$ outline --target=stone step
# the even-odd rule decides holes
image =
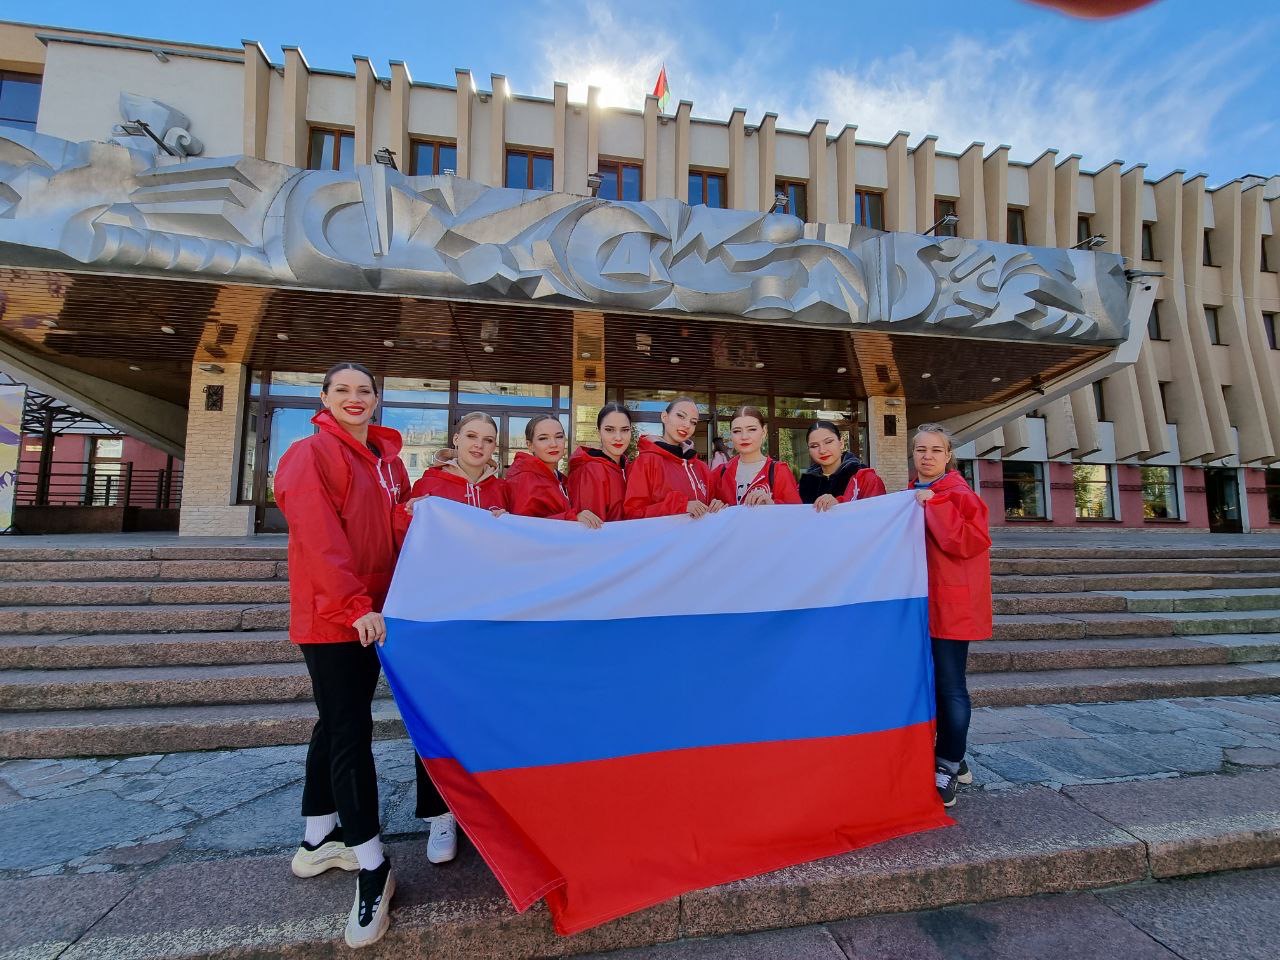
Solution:
[[[1280,660],[1280,633],[1276,634],[1094,638],[1067,640],[995,640],[971,644],[968,667],[970,673],[993,673],[1005,671],[1033,672],[1038,671],[1242,663],[1260,663]]]
[[[70,606],[47,605],[6,607],[0,626],[0,635],[43,634],[77,635],[91,634],[187,632],[288,629],[288,603],[241,604],[149,604],[106,606]]]
[[[283,561],[287,559],[287,535],[266,535],[236,544],[221,542],[210,543],[206,538],[174,538],[164,545],[146,544],[134,546],[121,543],[129,538],[105,537],[110,543],[105,545],[68,544],[29,546],[20,539],[0,545],[0,560],[20,562],[87,561],[212,560],[268,560]],[[40,538],[46,543],[63,537]]]
[[[293,702],[65,710],[0,713],[0,759],[135,755],[308,743],[317,714],[310,699]],[[375,736],[382,739],[406,736],[394,702],[387,698],[374,701]]]
[[[1126,609],[1132,612],[1147,612],[1168,613],[1261,610],[1280,609],[1280,590],[1247,588],[1189,589],[1185,590],[1104,590],[1101,595],[1119,597],[1125,600]]]
[[[1243,634],[1273,633],[1280,632],[1280,610],[1261,609],[1171,613],[1095,612],[1065,612],[1054,614],[995,614],[993,624],[993,640],[1036,640],[1123,636],[1159,636],[1238,633]]]
[[[210,580],[270,580],[287,577],[287,565],[283,560],[226,558],[222,559],[72,560],[9,560],[7,552],[0,552],[0,582],[47,581],[74,582],[99,581]]]
[[[290,587],[286,581],[274,579],[247,579],[226,581],[126,581],[112,582],[90,581],[70,583],[39,581],[0,582],[0,608],[29,605],[108,606],[154,604],[255,604],[288,603]]]
[[[992,575],[1062,575],[1128,573],[1214,573],[1247,572],[1270,573],[1280,572],[1280,558],[1264,557],[1213,556],[1209,555],[1174,558],[1154,558],[1136,551],[1133,556],[1125,558],[1100,558],[1092,554],[1083,554],[1072,558],[1050,559],[992,559]]]
[[[1252,589],[1262,590],[1280,588],[1280,574],[1262,573],[1118,573],[1101,575],[1008,575],[992,576],[993,592],[1000,594],[1108,591]]]
[[[996,614],[1010,615],[1021,614],[1046,614],[1084,612],[1127,612],[1126,597],[1117,594],[1048,592],[1044,593],[1020,593],[1010,594],[998,593],[993,596],[993,609]]]
[[[35,635],[0,636],[0,670],[28,669],[48,670],[171,665],[222,665],[291,662],[302,659],[297,646],[291,643],[286,631],[240,631],[232,632],[145,634]]]
[[[968,683],[974,706],[1017,706],[1037,704],[1080,703],[1145,700],[1163,698],[1280,693],[1280,662],[1265,661],[1251,664],[1122,667],[974,673]]]
[[[426,863],[422,836],[390,844],[397,880],[390,930],[370,956],[526,960],[658,944],[1056,893],[1108,890],[1107,896],[1149,888],[1151,880],[1275,866],[1280,860],[1280,770],[1064,788],[1061,792],[1037,786],[997,791],[966,790],[954,810],[955,826],[904,837],[838,856],[690,893],[569,938],[557,937],[543,904],[517,915],[472,845],[463,839],[457,859],[444,870]],[[313,958],[346,955],[339,939],[351,899],[352,877],[337,870],[306,881],[290,876],[283,849],[273,854],[175,864],[127,872],[28,878],[0,882],[0,895],[25,918],[4,940],[15,956],[58,955],[75,960],[222,960],[247,957]],[[930,934],[954,956],[990,956],[992,930],[952,925]],[[695,957],[800,957],[808,954],[739,951],[691,941]],[[862,940],[857,956],[915,955],[873,950]],[[981,946],[955,953],[957,937]],[[660,948],[640,954],[654,959],[668,954]],[[51,949],[49,930],[58,930],[56,951]]]

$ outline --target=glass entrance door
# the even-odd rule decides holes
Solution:
[[[316,408],[314,404],[306,406],[277,406],[267,409],[268,428],[259,432],[259,452],[255,459],[255,478],[256,528],[263,532],[284,532],[287,528],[283,516],[275,502],[274,483],[279,462],[285,451],[296,441],[312,435],[316,431],[310,419],[315,415]]]
[[[1243,529],[1237,470],[1228,468],[1206,468],[1205,473],[1205,484],[1210,530],[1217,533],[1241,533]]]

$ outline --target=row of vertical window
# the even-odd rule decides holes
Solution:
[[[1002,465],[1005,518],[1012,520],[1048,520],[1048,494],[1045,481],[1045,464],[1038,462],[1004,461]],[[1108,464],[1073,464],[1072,471],[1075,517],[1080,520],[1119,520],[1116,505],[1113,466]],[[1139,469],[1143,519],[1152,521],[1183,519],[1178,492],[1177,468],[1170,466],[1143,466]],[[966,475],[972,484],[973,461],[967,461]]]
[[[1218,307],[1204,306],[1206,329],[1212,345],[1226,345],[1222,338],[1219,317]],[[1155,341],[1165,341],[1169,339],[1163,332],[1158,300],[1152,306],[1147,325],[1148,339]],[[1276,327],[1277,313],[1264,311],[1261,315],[1268,344],[1271,350],[1277,350],[1277,336]]]

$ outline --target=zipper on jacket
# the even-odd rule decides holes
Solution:
[[[697,474],[692,468],[689,460],[683,460],[681,461],[691,485],[692,490],[702,498],[707,497],[707,492],[706,488],[702,483]]]

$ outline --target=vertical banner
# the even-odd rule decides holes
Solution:
[[[20,384],[0,384],[0,532],[8,532],[12,530],[17,481],[17,472],[21,447],[21,424],[27,386]]]

